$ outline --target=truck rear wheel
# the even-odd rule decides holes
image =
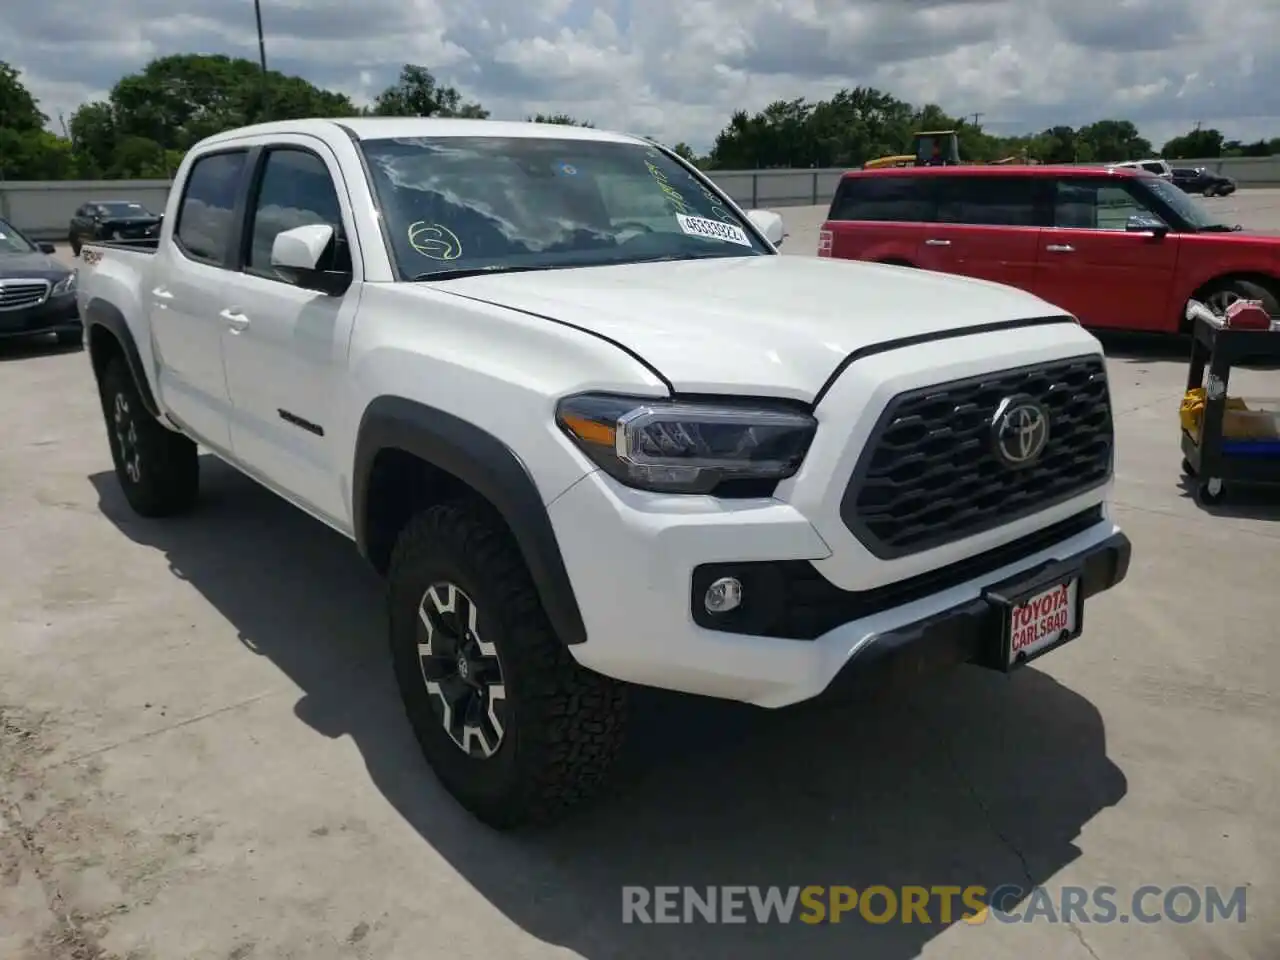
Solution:
[[[601,787],[622,742],[626,709],[624,685],[580,667],[553,632],[522,558],[502,524],[482,506],[461,502],[432,506],[413,518],[400,535],[391,560],[388,597],[391,655],[405,709],[425,758],[448,791],[479,820],[498,829],[548,822]]]
[[[131,508],[143,517],[163,517],[185,512],[193,506],[198,496],[199,474],[197,446],[193,441],[164,427],[147,411],[132,375],[122,357],[117,356],[108,361],[100,382],[100,394],[116,476]]]

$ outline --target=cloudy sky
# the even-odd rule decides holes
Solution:
[[[1238,139],[1280,135],[1280,0],[675,0],[261,0],[269,65],[368,101],[407,62],[423,64],[504,119],[539,111],[563,111],[607,127],[650,134],[705,150],[735,108],[759,109],[775,98],[822,98],[843,86],[872,85],[914,102],[936,101],[954,114],[979,113],[992,133],[1019,133],[1059,123],[1079,125],[1105,115],[1132,119],[1156,145],[1200,121]],[[17,66],[53,121],[88,99],[104,97],[114,81],[154,57],[188,51],[257,57],[252,0],[41,0],[32,4],[3,3],[0,58]]]

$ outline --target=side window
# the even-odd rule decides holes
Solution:
[[[1158,174],[1162,174],[1165,172],[1163,164],[1155,162],[1141,164],[1142,168],[1152,173]]]
[[[252,209],[249,234],[250,241],[245,272],[273,279],[280,279],[271,265],[271,251],[276,236],[283,231],[299,227],[321,224],[333,226],[341,239],[342,227],[341,208],[331,176],[324,162],[313,153],[302,149],[274,148],[266,156]],[[343,241],[333,246],[333,262],[321,265],[325,269],[350,269],[349,249]]]
[[[1036,188],[1039,180],[1031,177],[1008,177],[975,176],[939,178],[938,221],[942,223],[1032,227],[1040,225],[1036,207]]]
[[[1054,208],[1054,225],[1058,227],[1123,231],[1129,218],[1137,216],[1158,217],[1122,185],[1100,180],[1057,181]]]
[[[939,178],[900,176],[886,177],[854,177],[842,181],[830,214],[830,220],[845,221],[934,222],[935,208],[929,184]]]
[[[188,175],[175,229],[175,241],[189,256],[219,266],[225,265],[228,246],[233,233],[234,208],[247,156],[245,150],[204,156],[195,161]]]

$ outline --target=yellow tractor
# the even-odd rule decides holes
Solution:
[[[958,146],[958,136],[955,130],[921,132],[914,135],[912,145],[913,153],[878,158],[865,162],[862,169],[869,170],[891,167],[946,166],[961,165]],[[1022,150],[1016,155],[987,162],[991,165],[1029,164],[1038,162],[1028,158],[1026,150]]]
[[[868,170],[889,167],[930,166],[947,166],[960,164],[957,133],[954,129],[943,131],[925,131],[914,134],[912,145],[913,153],[883,157],[865,162],[862,168]]]

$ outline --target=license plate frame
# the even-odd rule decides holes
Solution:
[[[1056,564],[1031,576],[1004,583],[984,590],[984,596],[999,619],[999,629],[994,646],[986,659],[988,664],[1003,673],[1011,673],[1078,638],[1083,632],[1085,594],[1082,569],[1075,565]],[[1060,590],[1066,592],[1066,608],[1069,612],[1068,626],[1049,642],[1043,642],[1044,636],[1032,641],[1030,653],[1015,651],[1015,614],[1033,601]]]

